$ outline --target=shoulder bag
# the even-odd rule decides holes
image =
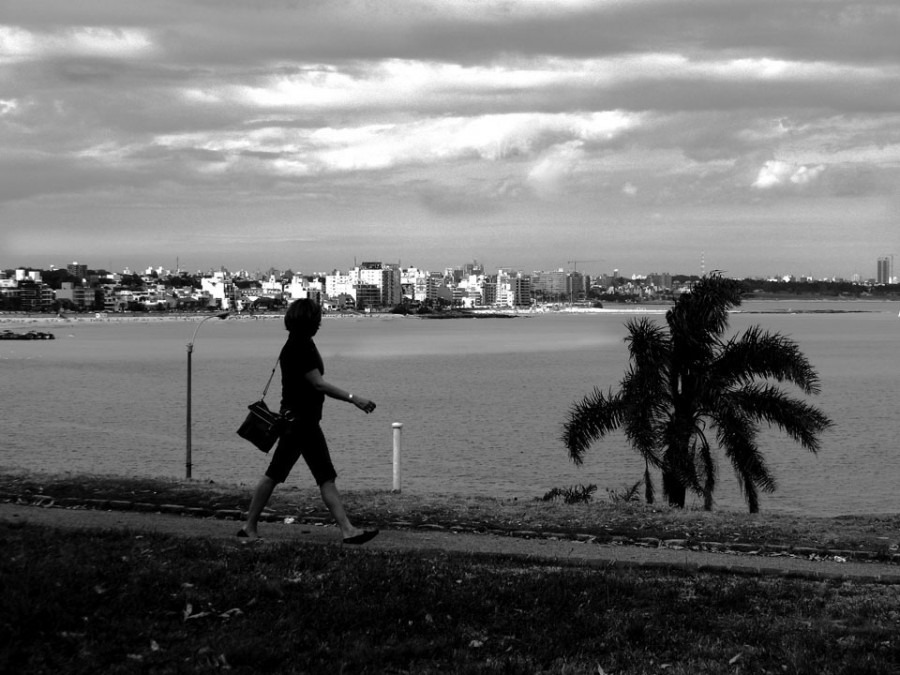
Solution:
[[[275,373],[278,363],[277,359],[275,365],[260,399],[252,403],[248,407],[249,412],[237,431],[238,435],[247,440],[264,453],[268,453],[279,437],[282,431],[285,419],[279,414],[271,411],[266,404],[264,399]]]

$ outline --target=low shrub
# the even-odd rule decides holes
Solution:
[[[542,501],[553,501],[561,498],[567,504],[588,503],[592,501],[594,493],[598,490],[595,484],[581,485],[564,488],[555,487],[543,495]]]

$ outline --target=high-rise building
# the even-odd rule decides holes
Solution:
[[[484,274],[484,265],[476,261],[469,263],[465,264],[462,269],[464,276],[480,276]]]
[[[570,300],[576,301],[578,300],[582,300],[586,297],[587,287],[584,275],[579,272],[573,271],[569,276],[567,282],[567,290]]]
[[[351,270],[350,275],[356,279],[358,284],[357,295],[357,301],[360,302],[359,287],[364,286],[373,286],[378,289],[378,300],[371,300],[373,306],[393,307],[402,301],[401,274],[399,267],[394,265],[385,265],[380,262],[364,262],[357,268]],[[373,297],[371,291],[367,290],[366,300],[368,304],[368,298]]]
[[[891,261],[889,257],[879,257],[877,263],[876,284],[891,284]]]
[[[532,282],[532,290],[541,301],[559,301],[562,295],[568,293],[567,284],[567,272],[561,268],[555,271],[534,271],[531,276]]]
[[[79,264],[77,261],[67,265],[67,269],[68,273],[75,277],[79,279],[84,279],[87,275],[87,265],[83,264]]]
[[[520,272],[514,277],[510,279],[513,292],[513,305],[517,307],[529,307],[532,303],[531,277]]]

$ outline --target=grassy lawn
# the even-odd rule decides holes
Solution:
[[[0,614],[0,671],[8,673],[342,673],[799,673],[896,674],[900,669],[900,587],[892,586],[646,571],[600,571],[527,565],[502,558],[487,561],[460,555],[402,554],[287,544],[255,546],[124,532],[84,532],[4,525],[0,529],[0,576],[3,610]]]
[[[605,570],[549,567],[498,557],[347,550],[341,547],[270,543],[260,546],[128,532],[67,531],[0,524],[0,670],[7,673],[607,673],[721,674],[726,673],[895,674],[900,671],[900,586],[627,569]],[[509,529],[629,532],[635,535],[761,541],[834,542],[842,546],[885,546],[897,536],[896,522],[886,518],[816,519],[728,513],[675,512],[632,504],[575,505],[367,493],[347,495],[352,509],[366,521]],[[0,475],[0,492],[179,504],[208,508],[246,508],[249,488],[172,481],[80,476],[32,477]],[[317,519],[320,508],[314,491],[285,489],[273,506],[278,511]]]

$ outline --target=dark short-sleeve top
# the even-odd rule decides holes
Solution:
[[[291,334],[281,351],[280,358],[280,365],[282,376],[282,394],[281,407],[292,412],[298,422],[317,422],[321,420],[323,404],[325,396],[310,385],[304,375],[313,370],[317,370],[324,376],[324,364],[313,339],[309,337]]]

